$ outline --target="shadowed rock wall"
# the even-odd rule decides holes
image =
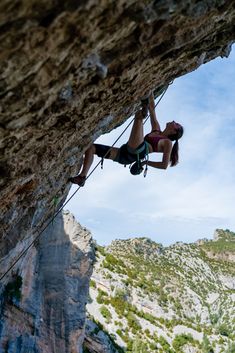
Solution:
[[[86,313],[85,308],[88,298],[89,281],[94,261],[94,247],[90,233],[75,222],[74,217],[66,211],[62,217],[61,213],[48,229],[35,248],[30,250],[24,260],[20,262],[18,271],[5,288],[0,288],[0,352],[15,353],[76,353],[80,352],[83,342]]]

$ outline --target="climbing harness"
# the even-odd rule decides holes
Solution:
[[[142,165],[142,162],[145,161],[145,168],[144,177],[146,177],[147,173],[147,168],[149,156],[149,149],[148,144],[145,140],[144,143],[141,147],[140,149],[136,150],[136,159],[137,159],[134,163],[130,165],[130,173],[133,175],[137,175],[141,174],[144,169]],[[140,157],[140,153],[144,151],[142,150],[145,150],[145,154],[144,158],[141,159]]]
[[[57,216],[70,201],[75,195],[79,190],[81,187],[80,185],[64,204],[56,211],[51,219],[41,230],[36,236],[34,240],[32,240],[28,246],[24,249],[18,257],[11,265],[3,274],[0,278],[0,281],[7,275],[16,264],[27,252],[33,245],[37,243],[39,239],[46,229],[52,224],[54,220]],[[134,120],[134,118],[133,118],[123,131],[116,140],[115,140],[113,144],[103,157],[104,158],[107,156],[111,149],[123,135],[125,132],[127,130]],[[158,104],[159,104],[166,92],[168,88],[173,82],[172,80],[165,88],[166,89],[161,90],[161,95],[158,101],[155,105],[155,109]],[[94,167],[88,175],[85,180],[87,180],[94,172],[101,163],[101,161],[99,161]],[[53,201],[55,208],[58,203],[58,198],[56,195],[53,199]],[[145,177],[147,173],[147,164],[146,162],[146,166],[145,170],[144,175]],[[145,124],[149,117],[148,115],[143,123]],[[148,152],[147,154],[147,159],[148,157]]]

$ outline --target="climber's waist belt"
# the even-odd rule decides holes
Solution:
[[[138,148],[134,149],[130,147],[127,143],[121,146],[115,159],[115,161],[121,164],[128,165],[126,164],[130,164],[136,161],[137,159],[137,154],[139,158],[140,159],[144,159],[148,151],[147,142],[144,141],[144,142],[139,145]]]

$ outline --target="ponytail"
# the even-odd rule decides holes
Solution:
[[[171,154],[170,157],[171,166],[170,164],[171,168],[172,167],[178,164],[178,160],[179,158],[178,154],[179,148],[178,140],[177,139],[172,148]]]
[[[180,127],[175,134],[171,135],[168,136],[168,137],[171,141],[175,141],[174,145],[173,145],[170,157],[171,166],[170,164],[171,168],[172,167],[178,164],[179,155],[178,154],[179,150],[179,146],[178,139],[181,138],[184,132],[184,130],[182,126],[180,126]]]

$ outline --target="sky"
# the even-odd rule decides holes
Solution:
[[[109,245],[112,240],[139,237],[147,237],[166,246],[179,241],[190,243],[202,238],[212,239],[216,228],[235,230],[235,94],[235,45],[229,58],[218,58],[200,67],[195,71],[175,80],[155,110],[162,129],[164,129],[166,122],[174,120],[184,125],[184,135],[179,142],[179,164],[175,167],[170,167],[165,170],[156,169],[149,167],[147,177],[130,175],[129,168],[105,159],[103,171],[99,166],[65,208],[71,211],[79,223],[90,230],[94,238],[99,245]],[[100,137],[96,142],[111,145],[120,134],[132,118],[130,118],[125,124],[111,132]],[[131,127],[117,143],[117,148],[127,141]],[[161,154],[150,154],[150,160],[161,160]],[[149,121],[145,125],[145,134],[150,131]],[[78,186],[72,186],[69,196],[76,190]],[[99,162],[99,158],[95,157],[94,165]]]

